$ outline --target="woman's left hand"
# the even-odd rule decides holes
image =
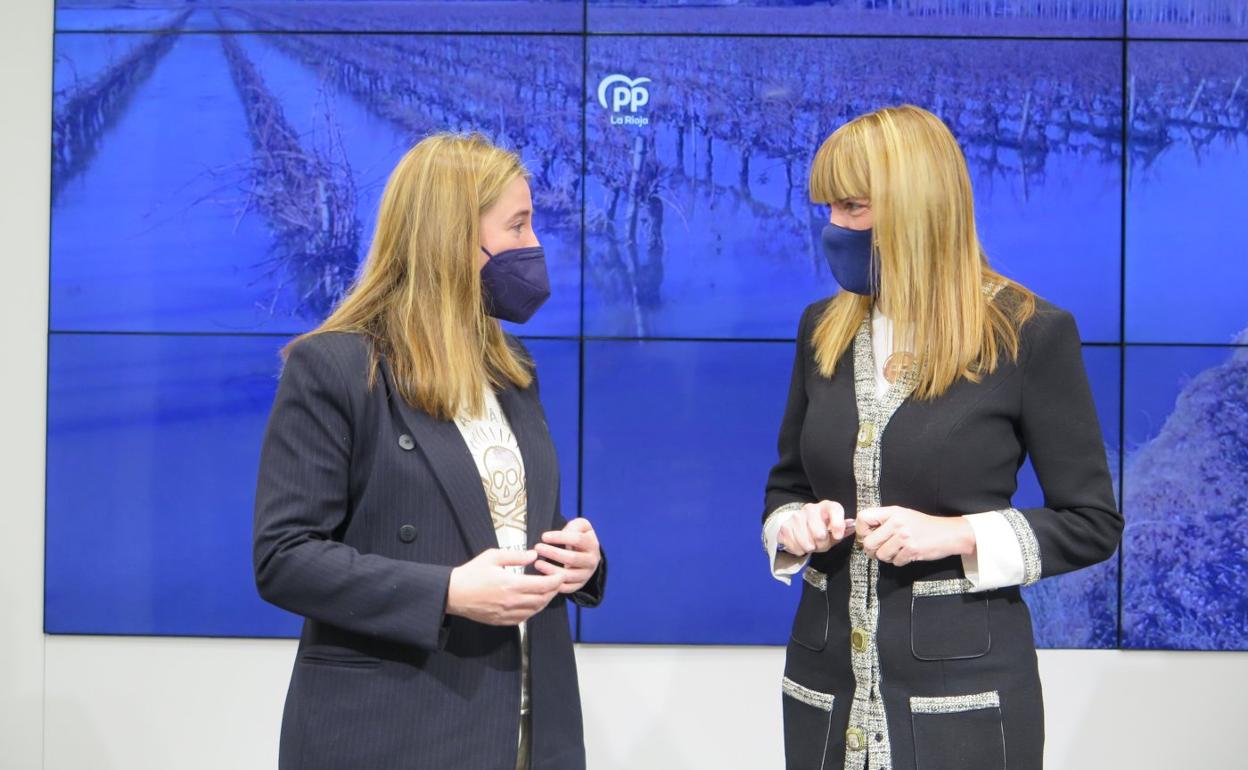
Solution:
[[[971,525],[961,516],[946,517],[929,515],[905,507],[891,506],[867,509],[857,513],[856,533],[865,552],[874,559],[901,567],[916,561],[931,561],[953,556],[971,555],[975,550],[975,536]]]
[[[578,517],[569,522],[562,530],[546,532],[542,537],[543,542],[536,545],[536,550],[541,559],[533,565],[540,573],[548,575],[553,574],[562,568],[565,573],[564,581],[559,593],[571,594],[580,590],[594,575],[601,561],[601,551],[598,539],[589,520]]]

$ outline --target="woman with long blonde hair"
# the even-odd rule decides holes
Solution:
[[[558,464],[539,398],[534,363],[519,340],[503,332],[499,319],[524,323],[550,295],[544,255],[534,231],[528,176],[518,156],[477,135],[438,134],[422,140],[401,159],[385,186],[373,241],[358,282],[323,324],[290,344],[262,450],[254,525],[255,578],[262,598],[305,618],[282,722],[279,767],[294,770],[358,768],[583,770],[585,765],[579,697],[566,600],[588,607],[602,601],[606,568],[594,530],[584,518],[566,522],[559,509]]]
[[[768,478],[762,534],[774,576],[785,582],[804,569],[782,685],[786,759],[789,770],[1025,770],[1042,768],[1043,709],[1030,616],[1019,587],[1106,560],[1118,546],[1122,528],[1074,317],[991,269],[977,237],[972,193],[965,161],[954,137],[936,116],[914,105],[872,111],[838,128],[818,149],[810,174],[811,200],[831,206],[821,245],[842,291],[805,309],[800,322],[791,386],[779,436],[779,457]],[[1044,507],[1020,510],[1012,506],[1018,468],[1029,455],[1045,495]]]

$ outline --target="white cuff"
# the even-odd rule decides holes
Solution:
[[[787,585],[791,585],[791,576],[802,570],[810,560],[809,555],[800,557],[778,550],[778,531],[790,518],[801,510],[802,504],[794,503],[777,508],[765,521],[763,529],[763,544],[768,555],[772,576]]]
[[[976,549],[973,555],[962,557],[963,569],[975,592],[985,591],[1022,584],[1026,576],[1024,557],[1014,530],[1002,511],[995,511],[964,516],[973,529],[976,542]]]

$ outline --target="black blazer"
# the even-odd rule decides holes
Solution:
[[[451,569],[497,544],[482,483],[457,426],[411,407],[401,398],[384,363],[373,387],[367,385],[369,344],[361,334],[325,333],[297,343],[285,364],[262,449],[254,523],[254,558],[257,587],[264,600],[305,617],[282,723],[279,767],[293,770],[446,769],[515,770],[520,706],[520,648],[517,628],[489,626],[444,614]],[[532,763],[533,770],[581,770],[585,765],[577,676],[565,597],[561,595],[528,622],[531,648]],[[528,390],[509,388],[498,394],[521,450],[527,473],[529,547],[546,531],[561,528],[558,466],[535,382]],[[597,605],[605,587],[605,564],[573,601],[583,606]],[[527,356],[519,340],[508,340]]]
[[[900,397],[894,413],[879,405],[863,417],[855,387],[875,394],[870,342],[848,350],[831,379],[819,374],[810,342],[815,324],[828,301],[808,307],[801,322],[791,387],[779,437],[779,458],[768,479],[764,517],[783,505],[827,499],[843,503],[847,517],[855,517],[864,482],[878,491],[879,504],[904,506],[938,516],[1003,511],[1024,555],[1027,583],[1101,562],[1113,554],[1123,531],[1075,323],[1071,314],[1040,299],[1036,315],[1023,326],[1019,362],[1005,362],[979,383],[961,380],[932,402]],[[973,594],[958,557],[897,567],[864,559],[851,538],[810,560],[787,651],[783,705],[787,767],[794,770],[860,767],[869,753],[892,770],[1040,770],[1043,750],[1043,710],[1030,615],[1017,586]],[[1029,454],[1044,493],[1045,506],[1021,511],[1011,508],[1019,467]],[[995,301],[1016,301],[1007,289]]]

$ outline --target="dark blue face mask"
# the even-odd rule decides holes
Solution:
[[[549,281],[543,247],[513,249],[492,254],[482,246],[482,251],[491,259],[480,269],[486,312],[494,318],[521,324],[527,322],[550,296]]]
[[[872,283],[872,229],[853,230],[830,223],[824,227],[821,238],[823,251],[834,277],[841,287],[850,292],[866,296],[877,296],[879,287],[878,278]]]

